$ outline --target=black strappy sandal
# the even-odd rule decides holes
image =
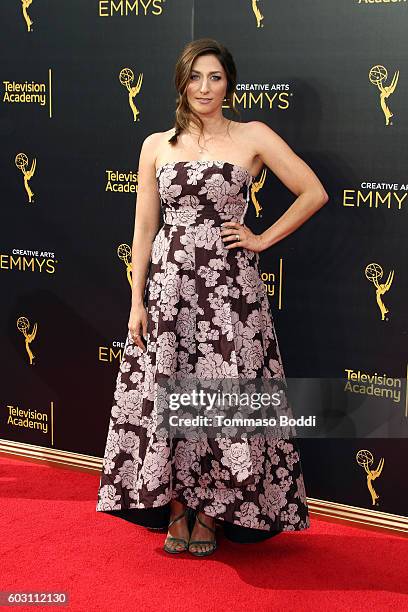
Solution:
[[[216,550],[217,546],[216,540],[214,536],[214,540],[210,541],[211,540],[192,540],[190,539],[188,547],[188,551],[192,554],[196,556],[207,556],[211,554]],[[213,548],[203,551],[192,551],[189,547],[193,544],[211,544]],[[210,527],[200,520],[200,519],[197,513],[196,519],[200,524],[209,530],[215,535],[216,531],[214,528]]]
[[[173,554],[184,552],[188,550],[189,541],[183,538],[173,537],[175,536],[168,535],[162,548],[167,552]],[[184,548],[176,548],[168,547],[166,543],[170,541],[176,541],[184,543]],[[169,522],[168,529],[177,521],[184,517],[187,513],[187,508],[183,513]]]

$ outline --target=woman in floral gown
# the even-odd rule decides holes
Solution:
[[[170,519],[164,549],[170,553],[187,551],[200,557],[211,553],[216,549],[215,526],[223,524],[225,536],[236,541],[257,541],[284,531],[299,531],[309,527],[309,516],[299,452],[295,439],[276,437],[266,432],[232,439],[193,432],[186,436],[169,438],[165,425],[167,405],[158,389],[161,377],[168,379],[284,379],[283,366],[269,303],[259,271],[259,254],[295,230],[327,201],[327,193],[314,173],[271,128],[259,121],[244,123],[225,120],[221,110],[225,99],[232,103],[236,82],[236,67],[229,51],[213,39],[201,39],[187,44],[176,64],[175,82],[179,97],[174,128],[166,132],[152,134],[143,141],[139,162],[139,176],[132,258],[132,301],[128,334],[116,384],[98,494],[97,511],[126,514],[140,524],[161,526]],[[265,163],[298,198],[280,219],[261,234],[254,234],[244,223],[254,179]]]

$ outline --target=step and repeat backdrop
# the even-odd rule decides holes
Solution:
[[[210,36],[229,47],[238,67],[238,83],[233,102],[243,121],[260,120],[272,127],[314,169],[331,197],[327,205],[292,234],[260,255],[261,272],[270,300],[287,377],[346,378],[345,393],[376,402],[384,382],[393,394],[395,414],[403,416],[400,436],[299,439],[308,497],[408,516],[408,495],[402,472],[407,459],[407,322],[408,58],[405,52],[408,8],[406,1],[328,0],[323,3],[267,0],[9,0],[1,2],[1,189],[0,318],[2,349],[0,426],[2,439],[98,457],[103,456],[115,381],[126,337],[131,295],[131,245],[138,185],[137,169],[141,144],[148,134],[172,128],[176,99],[173,78],[175,59],[189,40]],[[296,198],[266,166],[253,183],[247,222],[255,233],[262,233]],[[333,409],[329,388],[323,400]],[[224,115],[236,119],[227,107]]]

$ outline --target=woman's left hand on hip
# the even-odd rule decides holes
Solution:
[[[254,234],[245,224],[240,224],[239,222],[227,221],[221,224],[222,228],[221,234],[225,247],[229,249],[236,247],[246,248],[255,252],[259,252],[263,250],[262,238],[261,235]]]

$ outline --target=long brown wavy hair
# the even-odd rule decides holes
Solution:
[[[233,95],[235,92],[237,77],[236,65],[231,54],[227,48],[214,39],[208,38],[202,38],[190,42],[184,47],[176,62],[174,80],[175,86],[178,94],[174,128],[175,132],[168,142],[175,145],[181,132],[189,127],[190,122],[194,123],[200,130],[199,139],[203,132],[204,125],[200,117],[190,106],[187,99],[187,88],[189,81],[193,64],[196,58],[202,55],[213,54],[218,58],[225,71],[227,79],[227,87],[225,99],[229,107],[238,119],[241,120],[240,113],[235,108],[232,103]]]

